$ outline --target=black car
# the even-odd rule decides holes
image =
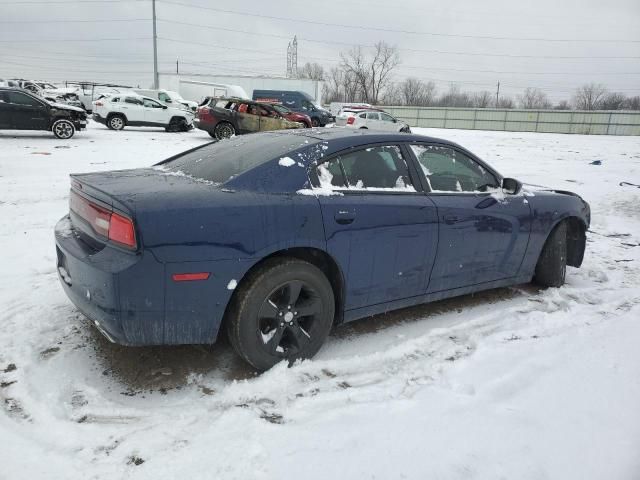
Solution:
[[[81,108],[55,103],[51,103],[40,97],[22,89],[10,88],[0,88],[0,129],[35,130],[43,130],[52,131],[57,138],[66,139],[73,137],[75,131],[86,128],[87,122],[86,112]]]

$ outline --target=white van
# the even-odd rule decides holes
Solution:
[[[160,90],[146,89],[132,89],[138,94],[156,99],[169,106],[177,107],[181,105],[195,112],[198,106],[197,102],[186,100],[178,93],[173,91],[161,89]]]

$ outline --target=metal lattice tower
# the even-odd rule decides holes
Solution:
[[[287,72],[286,76],[289,78],[298,78],[297,61],[297,36],[294,36],[293,42],[289,42],[287,49]]]

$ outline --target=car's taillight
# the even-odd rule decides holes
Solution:
[[[110,240],[122,245],[132,248],[136,248],[136,243],[134,227],[132,220],[116,213],[111,214],[108,236]]]
[[[72,190],[70,194],[70,210],[79,216],[89,224],[93,231],[115,243],[133,249],[137,247],[134,224],[132,220],[124,216],[106,209],[90,201]]]
[[[104,103],[98,101],[94,102],[95,106],[100,106],[100,107],[104,105],[102,104]]]
[[[347,118],[347,124],[350,125],[354,124],[355,120],[355,117],[351,116]]]

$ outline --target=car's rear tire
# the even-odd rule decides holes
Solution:
[[[231,123],[225,122],[219,122],[214,129],[214,137],[219,140],[230,138],[236,134],[235,129]]]
[[[545,287],[559,287],[564,284],[566,275],[567,255],[567,223],[563,221],[554,228],[547,239],[541,253],[536,266],[534,278],[535,283]]]
[[[241,284],[236,291],[226,321],[227,334],[233,347],[242,358],[258,370],[266,370],[282,360],[292,362],[298,359],[309,358],[316,354],[324,342],[332,326],[335,312],[334,294],[328,279],[320,269],[310,263],[294,258],[275,258],[268,261]]]
[[[75,128],[74,124],[70,121],[65,119],[59,119],[53,123],[52,128],[53,133],[56,138],[65,140],[72,138],[75,133]]]
[[[367,129],[369,128],[365,126],[361,126],[363,127],[360,127],[360,129]]]
[[[124,116],[120,115],[111,115],[107,120],[107,125],[110,129],[115,130],[122,130],[126,125],[126,120]]]

